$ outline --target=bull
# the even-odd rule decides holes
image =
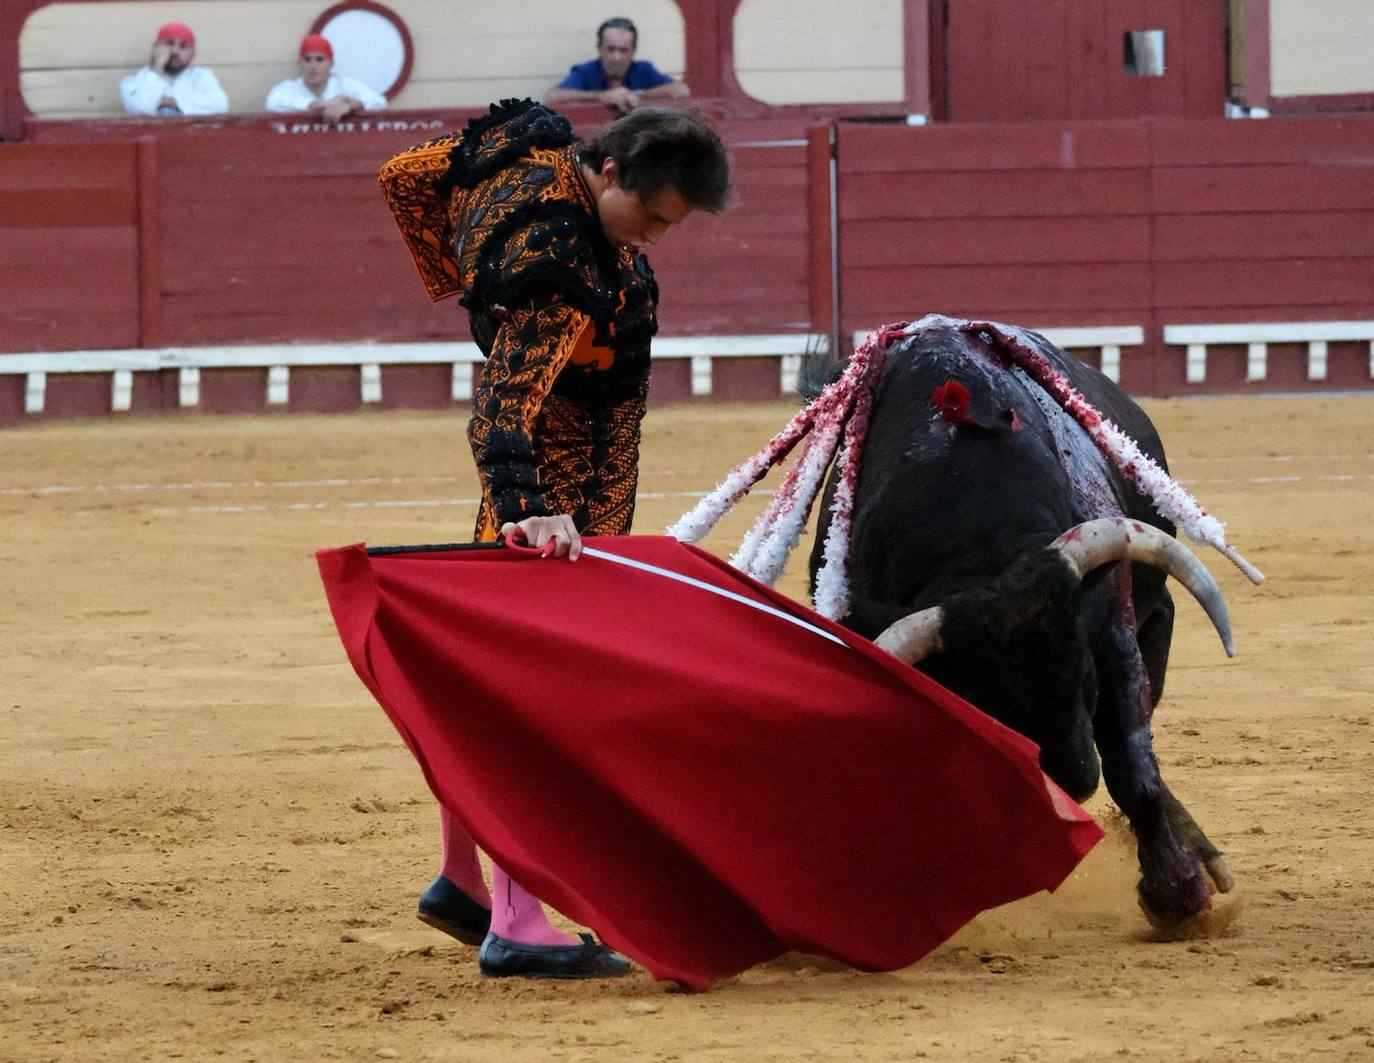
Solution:
[[[985,712],[1038,744],[1043,771],[1077,800],[1093,795],[1101,779],[1135,831],[1140,868],[1139,901],[1148,918],[1158,927],[1177,927],[1210,908],[1212,891],[1229,892],[1236,882],[1220,853],[1164,781],[1152,746],[1151,716],[1163,693],[1175,613],[1165,576],[1174,575],[1208,609],[1230,653],[1230,636],[1220,591],[1200,562],[1173,537],[1175,528],[1099,450],[1077,422],[1018,364],[1029,354],[1050,365],[1163,468],[1166,454],[1146,413],[1106,377],[1032,332],[1001,325],[929,317],[911,327],[887,351],[873,399],[853,496],[848,556],[848,627],[888,648]],[[837,479],[832,471],[810,564],[813,595],[828,534]]]

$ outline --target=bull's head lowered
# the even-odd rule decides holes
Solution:
[[[890,333],[872,383],[872,403],[862,455],[853,470],[844,621],[1039,745],[1043,770],[1079,800],[1093,793],[1101,776],[1136,830],[1142,869],[1141,904],[1153,921],[1174,926],[1211,907],[1204,868],[1218,891],[1235,882],[1220,855],[1162,781],[1151,745],[1150,718],[1163,687],[1175,611],[1164,580],[1171,575],[1204,606],[1230,654],[1231,636],[1221,592],[1202,564],[1173,538],[1174,520],[1194,527],[1213,520],[1165,473],[1163,448],[1147,415],[1109,380],[1035,334],[1009,326],[932,317]],[[812,558],[813,585],[823,582],[826,544],[837,518],[824,508]],[[826,490],[831,499],[843,485],[845,469],[839,466]]]
[[[1225,601],[1213,577],[1189,550],[1155,527],[1126,519],[1102,518],[1075,526],[1055,539],[1048,548],[1017,560],[990,583],[956,592],[944,603],[919,610],[891,624],[875,638],[877,644],[911,665],[923,664],[928,674],[1040,746],[1041,768],[1076,800],[1086,800],[1097,788],[1100,767],[1093,740],[1093,718],[1097,708],[1098,684],[1091,634],[1103,618],[1093,615],[1099,605],[1081,591],[1084,579],[1102,567],[1127,560],[1156,567],[1182,583],[1208,612],[1230,656],[1234,650]],[[1135,696],[1148,703],[1151,691],[1142,688]]]

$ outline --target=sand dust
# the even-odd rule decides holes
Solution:
[[[899,973],[866,976],[814,957],[788,956],[695,996],[672,992],[643,975],[600,985],[483,981],[471,951],[414,920],[415,897],[436,870],[438,817],[409,754],[347,666],[326,611],[311,552],[324,545],[445,541],[469,535],[475,494],[460,414],[370,414],[335,418],[179,419],[44,425],[0,433],[0,632],[0,1060],[292,1059],[943,1060],[1365,1060],[1374,1058],[1374,612],[1374,405],[1363,397],[1154,402],[1174,468],[1270,579],[1255,589],[1215,553],[1203,555],[1229,598],[1239,657],[1228,663],[1201,611],[1182,601],[1173,662],[1155,733],[1165,776],[1228,858],[1240,884],[1223,902],[1234,921],[1203,940],[1154,941],[1134,901],[1134,847],[1103,796],[1090,802],[1110,834],[1062,889],[984,915],[926,961]],[[653,411],[647,428],[639,530],[658,531],[786,421],[790,406],[682,406]],[[706,544],[728,553],[754,510],[751,503]],[[800,556],[781,586],[802,594]]]

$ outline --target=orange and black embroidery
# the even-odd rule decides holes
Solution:
[[[575,156],[571,128],[564,118],[531,101],[505,101],[458,136],[439,137],[393,159],[380,173],[387,199],[432,299],[460,293],[476,341],[488,358],[476,384],[469,436],[484,490],[477,537],[492,538],[502,523],[553,512],[568,512],[587,534],[628,532],[632,518],[640,431],[649,372],[649,343],[656,330],[657,288],[645,257],[606,241]]]

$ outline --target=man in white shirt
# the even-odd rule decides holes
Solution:
[[[225,113],[228,109],[228,99],[212,71],[204,66],[192,67],[196,45],[194,33],[183,23],[168,23],[158,30],[148,65],[137,72],[122,79],[120,86],[121,99],[127,112],[136,115],[208,115]]]
[[[310,34],[301,41],[298,62],[302,77],[280,82],[271,89],[266,99],[265,109],[270,112],[309,112],[330,123],[336,123],[351,115],[367,110],[380,110],[386,107],[386,98],[357,79],[333,73],[334,58],[331,43],[322,35]]]

